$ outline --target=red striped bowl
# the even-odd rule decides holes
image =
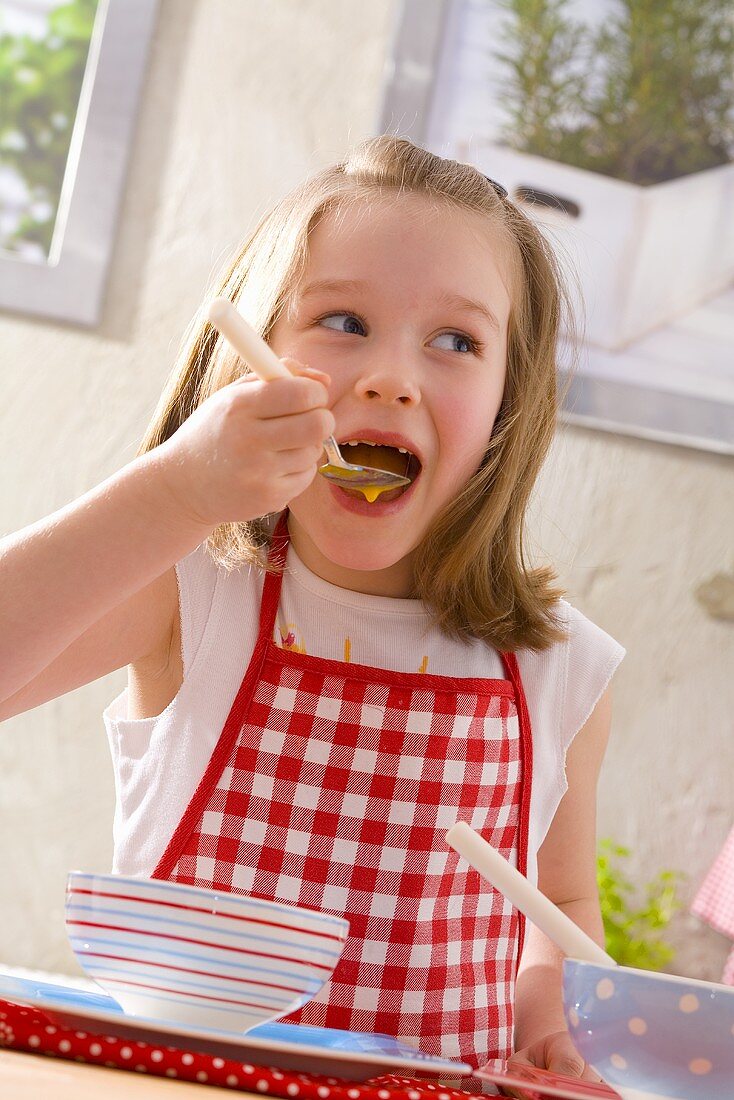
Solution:
[[[75,954],[84,971],[132,1015],[242,1033],[257,1025],[293,1012],[311,999],[328,980],[342,952],[350,926],[345,919],[299,907],[185,885],[141,878],[73,872],[69,873],[66,900],[66,928]]]

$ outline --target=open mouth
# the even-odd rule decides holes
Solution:
[[[376,443],[369,441],[355,439],[338,443],[344,460],[352,464],[375,468],[400,475],[409,479],[409,484],[379,493],[378,500],[384,503],[398,498],[406,491],[421,472],[421,463],[417,456],[403,447]],[[352,496],[364,498],[361,490],[342,487],[343,491]]]

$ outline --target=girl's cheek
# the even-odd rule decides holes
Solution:
[[[479,450],[483,453],[490,437],[493,418],[493,409],[488,409],[480,399],[470,402],[455,399],[451,393],[446,393],[440,405],[440,416],[439,435],[451,443],[451,448],[457,456],[469,459]]]

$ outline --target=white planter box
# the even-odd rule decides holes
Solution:
[[[531,202],[522,202],[523,209],[539,223],[559,254],[587,341],[610,350],[619,349],[692,308],[729,285],[734,279],[734,163],[644,188],[546,159],[518,153],[490,143],[474,146],[471,160],[485,173],[505,186],[514,202],[521,188],[552,195],[575,207],[578,213],[567,213]]]

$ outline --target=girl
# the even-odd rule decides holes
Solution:
[[[345,914],[351,937],[330,983],[296,1017],[306,1023],[388,1033],[475,1065],[500,1056],[593,1078],[569,1041],[560,1004],[560,953],[447,848],[443,833],[459,818],[476,827],[593,937],[603,937],[595,881],[595,787],[610,723],[608,683],[624,651],[559,597],[551,571],[527,566],[522,537],[526,505],[553,433],[556,410],[555,351],[561,296],[555,263],[543,238],[500,188],[469,166],[441,159],[401,139],[374,139],[288,196],[266,217],[217,286],[265,336],[294,377],[261,384],[208,324],[200,319],[164,394],[137,459],[77,502],[4,542],[0,562],[4,603],[0,628],[0,717],[28,709],[127,664],[130,686],[105,712],[116,777],[115,870],[254,894]],[[405,472],[411,484],[369,501],[318,476],[323,439],[333,431],[351,461]]]

